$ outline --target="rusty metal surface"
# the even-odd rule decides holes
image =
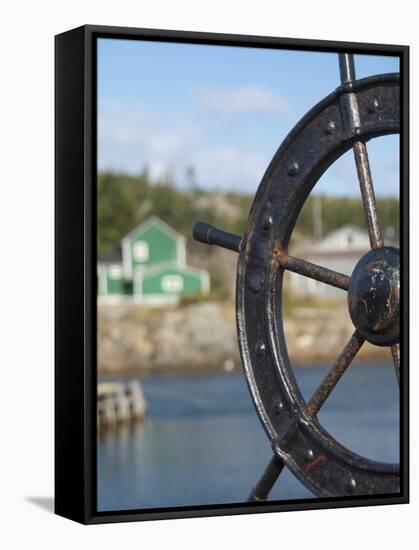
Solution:
[[[353,146],[354,155],[362,197],[365,216],[371,247],[376,248],[382,247],[384,243],[380,227],[374,190],[372,180],[366,145],[360,141],[356,141]]]
[[[368,460],[346,449],[327,433],[316,420],[304,414],[306,405],[297,384],[288,357],[282,321],[282,276],[285,269],[299,269],[303,275],[313,275],[315,268],[297,259],[291,259],[287,253],[288,241],[301,208],[316,182],[330,165],[357,142],[399,131],[399,84],[397,75],[386,75],[353,82],[350,90],[356,97],[361,124],[357,129],[343,109],[341,99],[349,91],[341,86],[306,115],[285,140],[270,165],[257,192],[248,220],[239,256],[236,292],[238,332],[243,365],[253,401],[267,435],[272,442],[276,442],[275,453],[303,484],[317,496],[333,496],[392,493],[399,491],[398,465],[386,464]],[[340,279],[334,273],[330,274],[320,268],[316,274],[328,284]],[[290,424],[297,427],[285,443],[281,436]],[[376,98],[382,107],[379,112],[369,108]],[[342,287],[348,287],[348,278],[340,281]],[[265,221],[270,217],[273,221],[267,229]],[[255,351],[264,348],[262,356]],[[306,458],[313,455],[312,461]]]
[[[275,253],[275,257],[281,267],[293,272],[324,283],[344,290],[348,289],[350,278],[343,274],[298,258],[291,256],[279,248]]]
[[[316,183],[331,164],[352,147],[359,160],[361,189],[368,200],[364,205],[372,246],[380,243],[379,225],[375,221],[376,210],[371,178],[364,145],[370,139],[384,135],[398,133],[400,129],[400,99],[399,74],[381,75],[353,81],[355,73],[352,55],[340,56],[341,85],[305,115],[282,143],[267,170],[255,196],[243,237],[226,234],[214,228],[202,227],[197,238],[209,244],[218,244],[239,252],[236,288],[237,329],[243,368],[254,405],[273,449],[273,457],[248,499],[263,502],[285,465],[315,495],[320,497],[398,493],[400,485],[399,466],[370,460],[348,450],[331,436],[319,423],[316,414],[354,358],[365,338],[358,328],[309,402],[304,401],[294,375],[288,356],[282,317],[282,290],[284,270],[290,270],[348,291],[350,296],[352,278],[291,256],[287,252],[289,239],[301,209]],[[398,343],[391,348],[397,373],[400,360]]]
[[[338,357],[333,367],[326,376],[311,398],[309,402],[304,409],[304,414],[309,418],[313,418],[318,412],[352,361],[366,339],[357,332],[356,330],[341,353]]]
[[[360,187],[367,227],[370,239],[371,248],[377,248],[383,246],[384,242],[381,233],[378,217],[376,201],[366,145],[363,141],[356,141],[353,145],[354,156]],[[346,92],[341,97],[341,107],[344,119],[354,134],[360,134],[361,124],[361,119],[357,96],[353,91],[353,84],[356,78],[355,66],[353,55],[349,54],[339,54],[339,62],[341,83],[342,87]],[[369,105],[368,110],[373,113],[378,113],[381,107],[378,98],[373,98]]]

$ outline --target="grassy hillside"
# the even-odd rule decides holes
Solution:
[[[181,189],[170,179],[153,181],[145,171],[136,176],[119,173],[101,173],[98,178],[98,255],[112,253],[119,245],[120,239],[136,225],[151,215],[157,215],[187,237],[187,260],[189,264],[207,270],[211,276],[211,299],[226,302],[234,299],[236,260],[235,254],[217,247],[207,247],[194,241],[191,234],[193,225],[198,221],[205,221],[233,233],[242,234],[243,230],[254,195],[216,190],[208,191],[193,185]],[[321,222],[323,235],[344,224],[350,223],[365,227],[364,216],[360,197],[342,198],[330,196],[321,196]],[[378,200],[379,213],[382,226],[392,236],[398,237],[399,227],[399,210],[398,201],[394,198],[383,198]],[[291,245],[313,239],[316,232],[313,225],[313,199],[309,198],[303,208],[294,231]]]
[[[241,234],[253,199],[253,195],[238,192],[208,191],[191,185],[186,189],[180,189],[171,179],[152,181],[146,170],[136,176],[110,172],[98,174],[98,254],[110,253],[117,247],[120,240],[130,229],[150,215],[157,215],[190,239],[191,230],[195,222],[200,220],[212,223],[228,231]],[[321,196],[322,230],[324,234],[346,223],[350,223],[365,226],[360,197],[346,197]],[[382,228],[397,237],[399,233],[399,206],[396,198],[382,198],[377,201]],[[300,215],[294,234],[295,238],[314,238],[312,198],[309,198]],[[189,242],[189,247],[193,253],[199,254],[202,249]]]

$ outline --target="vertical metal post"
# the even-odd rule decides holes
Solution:
[[[354,58],[353,54],[346,53],[342,54],[339,54],[339,63],[340,75],[341,83],[352,82],[356,77],[355,69]]]
[[[355,69],[354,58],[353,54],[344,53],[346,54],[339,54],[339,60],[340,78],[342,84],[354,81],[356,77]]]
[[[363,141],[356,141],[353,146],[354,157],[356,165],[361,192],[367,227],[369,235],[371,247],[376,248],[382,247],[384,243],[378,218],[376,201],[370,168],[366,145]],[[355,80],[356,76],[354,60],[353,54],[344,53],[346,54],[339,54],[339,65],[341,84],[349,84]],[[355,94],[349,91],[347,103],[350,119],[355,129],[359,129],[361,124],[358,107]]]

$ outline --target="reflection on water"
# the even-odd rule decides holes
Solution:
[[[271,456],[270,446],[252,406],[245,381],[241,373],[189,376],[155,376],[141,380],[148,407],[148,420],[143,424],[122,427],[116,431],[101,432],[98,441],[98,511],[244,502]],[[380,365],[354,364],[341,380],[320,413],[319,418],[325,428],[345,446],[369,458],[397,463],[399,454],[398,405],[398,390],[392,364]],[[281,476],[271,495],[274,500],[313,497],[287,470]],[[327,371],[329,367],[296,368],[296,376],[304,397],[308,399]]]

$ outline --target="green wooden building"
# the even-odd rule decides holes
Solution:
[[[110,302],[119,302],[132,300],[136,303],[145,304],[153,306],[177,303],[182,297],[198,293],[209,293],[209,275],[206,271],[188,266],[186,262],[186,239],[158,217],[150,217],[127,234],[121,241],[120,253],[107,258],[99,259],[97,270],[98,280],[98,295],[100,300]]]

